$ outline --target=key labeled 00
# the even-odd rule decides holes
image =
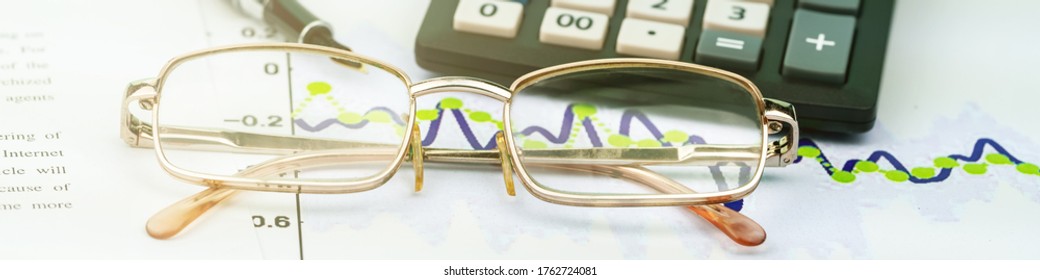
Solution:
[[[561,27],[568,27],[572,26],[572,25],[581,30],[587,30],[593,25],[593,21],[590,17],[586,16],[576,16],[564,13],[559,15],[556,19],[556,23]]]

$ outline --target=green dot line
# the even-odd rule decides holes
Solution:
[[[307,87],[309,94],[293,111],[291,116],[295,118],[307,108],[313,101],[314,97],[323,95],[325,102],[333,106],[337,111],[342,119],[343,115],[350,113],[331,95],[327,94],[331,91],[331,86],[324,82],[311,82]]]
[[[889,181],[898,183],[910,181],[910,179],[925,180],[936,177],[942,169],[958,169],[969,175],[985,175],[991,167],[1013,165],[1017,171],[1023,174],[1040,176],[1040,167],[1033,163],[1023,162],[1017,164],[1013,163],[1007,155],[996,153],[987,154],[978,162],[968,162],[962,163],[952,157],[940,157],[933,159],[933,166],[926,166],[908,167],[909,173],[901,170],[888,170],[880,168],[876,161],[860,160],[855,163],[851,172],[835,169],[816,146],[801,146],[797,151],[798,156],[804,159],[813,159],[818,162],[831,173],[831,178],[836,182],[846,184],[854,182],[858,176],[873,173],[881,175]]]
[[[835,182],[847,184],[854,182],[860,175],[877,174],[892,182],[908,182],[911,178],[922,180],[933,178],[943,169],[958,169],[969,175],[984,175],[992,168],[998,166],[1011,166],[1017,171],[1026,175],[1040,176],[1040,167],[1033,163],[1023,162],[1016,164],[1006,155],[998,153],[987,154],[977,162],[961,162],[951,157],[939,157],[934,159],[931,166],[906,167],[908,171],[882,169],[875,161],[859,160],[850,171],[839,170],[826,160],[819,148],[812,146],[800,146],[796,153],[804,159],[814,159],[828,171]],[[629,136],[613,133],[611,129],[596,116],[596,108],[586,104],[577,104],[571,107],[577,118],[573,126],[572,132],[566,141],[564,147],[573,147],[584,128],[583,121],[588,118],[598,130],[607,131],[606,144],[616,147],[661,147],[663,143],[683,143],[688,141],[689,134],[676,130],[666,131],[661,139],[633,139]],[[398,134],[404,134],[403,126],[386,120],[388,116],[373,114],[362,116],[357,113],[347,111],[340,103],[327,93],[331,91],[331,87],[323,86],[317,82],[307,85],[312,94],[306,98],[291,112],[294,119],[314,101],[313,97],[325,95],[324,101],[335,107],[340,113],[339,120],[345,123],[355,123],[367,118],[374,123],[388,123],[398,129]],[[417,112],[417,121],[434,121],[443,117],[442,110],[456,109],[467,113],[462,115],[469,121],[477,123],[489,123],[494,125],[500,130],[504,129],[504,123],[486,112],[465,108],[461,100],[449,97],[441,100],[441,110],[421,110]],[[523,135],[518,135],[517,139],[524,148],[543,148],[549,146],[545,142],[527,138]]]

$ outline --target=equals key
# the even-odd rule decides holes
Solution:
[[[701,64],[728,69],[753,71],[757,70],[762,46],[762,39],[758,37],[734,32],[711,30],[705,30],[702,34],[700,41],[696,49],[695,62]]]

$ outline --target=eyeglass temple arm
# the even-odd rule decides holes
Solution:
[[[634,181],[653,188],[662,193],[693,193],[689,189],[674,181],[644,168],[616,164],[631,164],[635,163],[650,164],[655,162],[666,163],[684,162],[706,164],[716,164],[721,159],[731,161],[741,158],[751,160],[759,154],[746,148],[704,145],[700,147],[633,149],[582,149],[568,150],[550,149],[525,151],[530,162],[539,166],[604,174]],[[235,190],[210,188],[174,204],[154,215],[146,225],[147,232],[154,237],[164,239],[174,236],[198,217],[234,194]],[[761,244],[765,238],[765,230],[751,219],[719,204],[686,207],[714,225],[738,244],[753,246]],[[410,159],[416,166],[416,191],[420,190],[422,182],[421,170],[423,161],[491,164],[502,163],[509,195],[515,195],[511,187],[512,179],[508,162],[501,159],[506,153],[499,151],[477,151],[428,148],[410,155]],[[295,140],[295,143],[284,141],[259,141],[267,147],[252,147],[258,150],[270,152],[291,146],[315,144],[324,148],[339,147],[347,150],[326,150],[312,151],[310,157],[318,157],[317,154],[340,155],[338,162],[356,161],[364,157],[352,156],[353,148],[361,147],[363,143],[314,139],[285,138],[280,140]],[[235,143],[249,147],[249,143],[225,139],[229,134],[196,130],[190,130],[187,136],[170,137],[184,143],[217,142],[223,145]],[[274,164],[262,164],[244,171],[238,176],[262,176],[267,173],[277,173],[283,171]],[[304,169],[311,167],[317,162],[290,159],[294,167]],[[381,150],[373,144],[371,152],[384,151],[388,158],[394,154],[392,145],[384,145]],[[208,137],[215,137],[221,141],[207,140]],[[254,137],[246,136],[241,139],[249,139]],[[411,143],[421,147],[421,143]],[[680,157],[679,152],[687,153]]]
[[[561,150],[528,150],[533,165],[603,174],[637,182],[663,193],[694,193],[679,183],[644,168],[626,165],[609,165],[619,163],[646,162],[637,159],[662,161],[661,153],[669,153],[674,161],[675,152],[683,149],[667,148],[663,149],[649,149],[650,153],[641,153],[636,149],[581,149],[582,154],[560,154]],[[149,221],[145,229],[154,237],[163,239],[172,237],[209,209],[230,197],[235,190],[211,188],[174,204],[156,214]],[[249,168],[236,175],[241,176],[259,176],[285,171],[279,167],[290,163],[295,168],[305,169],[331,162],[347,163],[393,156],[395,152],[392,145],[370,150],[363,156],[352,153],[355,142],[338,143],[345,149],[318,150],[284,156]],[[751,219],[721,205],[694,205],[687,207],[714,225],[737,243],[748,246],[760,245],[765,239],[765,230]],[[417,192],[420,186],[422,161],[495,164],[503,162],[501,158],[505,153],[498,151],[475,151],[432,148],[418,151],[419,156],[411,155],[410,160],[417,164]],[[686,161],[705,163],[716,163],[721,154],[730,161],[734,158],[726,149],[734,150],[734,147],[715,147],[708,145],[704,148],[714,150],[714,156],[697,157],[688,155]],[[602,152],[616,157],[618,153],[635,152],[636,157],[612,162],[596,152]],[[503,165],[507,187],[512,182],[511,167]],[[592,160],[560,161],[560,157],[581,157]],[[735,149],[746,156],[757,156],[756,153]],[[320,141],[313,139],[306,139],[298,142]],[[197,138],[204,132],[194,131]],[[684,150],[689,153],[695,152],[694,148]],[[312,161],[311,158],[322,158],[326,160]],[[171,138],[185,140],[190,137]],[[235,141],[216,141],[229,143]],[[411,145],[422,145],[416,142]],[[589,164],[596,162],[605,164]]]
[[[533,163],[539,166],[604,174],[637,182],[663,193],[693,193],[693,191],[672,180],[644,168],[624,165],[595,164],[559,161],[559,150],[529,150]],[[147,232],[155,238],[164,239],[174,236],[200,216],[224,200],[229,198],[237,191],[230,189],[211,188],[173,204],[153,216],[146,225]],[[719,204],[690,206],[686,207],[713,224],[737,243],[747,246],[754,246],[762,243],[765,238],[765,230],[751,219]],[[346,150],[322,150],[286,156],[249,168],[236,175],[241,176],[263,176],[268,173],[276,173],[284,171],[279,167],[290,161],[295,168],[306,169],[328,161],[310,161],[309,158],[339,157],[335,162],[347,162],[378,158],[379,151],[383,151],[386,157],[390,157],[395,153],[389,145],[383,149],[372,149],[373,155],[362,157],[347,152],[354,151],[345,145]],[[496,164],[503,162],[501,158],[505,153],[498,151],[473,151],[429,148],[418,152],[421,156],[411,155],[410,160],[416,163],[417,172],[416,191],[420,189],[422,161]],[[702,163],[714,163],[719,156],[708,156],[700,159],[692,157],[686,161],[696,161]],[[506,179],[507,188],[512,181],[511,168],[506,165],[503,169]],[[650,155],[681,149],[652,149]],[[591,157],[594,163],[598,155],[585,153],[585,158]],[[616,154],[616,150],[630,150],[628,149],[607,150],[607,154]],[[596,152],[596,149],[587,149],[586,152]],[[631,158],[623,162],[630,162],[637,158]],[[720,149],[709,145],[708,149]],[[734,148],[722,146],[722,150]],[[319,141],[314,139],[298,142]],[[544,155],[557,155],[548,158]],[[727,156],[731,161],[733,156]],[[510,195],[516,194],[510,190]]]
[[[564,165],[570,164],[593,165],[687,165],[708,166],[723,165],[731,163],[746,163],[753,164],[759,160],[762,151],[758,145],[726,145],[696,144],[676,147],[634,148],[531,149],[521,151],[526,162],[532,164],[541,164]],[[339,153],[350,154],[354,151],[362,152],[367,149],[375,156],[382,155],[388,157],[395,155],[398,145],[302,137],[298,136],[283,136],[238,132],[228,132],[220,130],[176,127],[163,127],[157,132],[163,134],[164,149],[177,149],[282,155],[306,152],[333,154]],[[496,150],[469,150],[434,148],[422,148],[423,161],[430,162],[461,163],[499,163],[501,154],[508,152]],[[148,140],[137,145],[139,147],[152,147],[151,135],[140,135],[141,139]],[[410,145],[420,146],[421,142]],[[140,126],[149,129],[147,125]]]
[[[756,145],[726,145],[696,144],[677,147],[632,148],[530,149],[521,151],[526,163],[539,164],[630,165],[672,165],[679,164],[688,165],[711,166],[732,163],[753,163],[758,161],[762,150]],[[164,148],[283,155],[304,152],[346,153],[350,149],[386,150],[386,156],[392,156],[398,145],[290,136],[282,136],[210,129],[175,127],[163,127],[157,132],[163,134]],[[433,162],[466,163],[495,163],[500,161],[500,154],[506,152],[493,150],[468,150],[433,148],[424,148],[422,153],[424,161]],[[147,141],[137,143],[136,147],[152,147],[152,135],[140,135],[139,139]],[[151,131],[149,124],[139,124],[139,129],[143,131]],[[411,143],[417,146],[422,143]]]
[[[146,224],[146,230],[150,236],[159,239],[167,239],[174,236],[207,211],[235,194],[238,190],[222,188],[209,188],[175,203],[155,214]],[[720,204],[686,206],[687,208],[714,225],[730,238],[739,244],[747,246],[755,246],[764,242],[766,235],[764,229],[751,219]],[[652,188],[661,193],[678,194],[695,193],[694,191],[677,182],[645,168],[632,166],[555,164],[538,164],[538,166],[602,174],[632,181]],[[237,176],[260,177],[283,171],[280,167],[285,161],[276,159],[263,164],[254,165],[236,174]],[[300,157],[300,160],[290,160],[296,168],[308,169],[313,162],[307,158],[322,157],[323,152],[317,152],[310,155],[290,155],[286,157]],[[328,156],[342,156],[335,161],[348,162],[359,158],[340,153],[331,152]],[[513,181],[510,175],[506,180]],[[479,160],[483,163],[495,163]]]
[[[706,205],[695,205],[686,207],[716,227],[726,235],[739,244],[746,246],[756,246],[762,244],[766,238],[766,232],[758,223],[748,217],[721,204],[710,204]],[[646,168],[637,166],[574,165],[556,165],[551,167],[601,174],[626,179],[652,188],[661,193],[674,194],[696,193],[678,182]]]

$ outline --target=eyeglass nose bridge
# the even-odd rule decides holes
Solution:
[[[411,85],[410,91],[413,98],[435,93],[446,92],[463,92],[472,93],[493,98],[506,103],[512,97],[512,92],[506,88],[494,82],[477,78],[456,76],[443,77],[426,80]]]
[[[498,84],[490,81],[477,78],[456,76],[449,76],[425,80],[411,85],[410,90],[413,99],[425,95],[444,92],[464,92],[476,94],[492,98],[507,103],[511,98],[513,92]],[[505,141],[505,131],[499,131],[495,136],[505,186],[508,195],[512,196],[516,195],[513,176],[512,158]],[[416,174],[416,191],[421,190],[423,173],[422,161],[427,155],[425,150],[421,148],[420,134],[416,125],[413,130],[412,153],[412,160]],[[417,157],[416,154],[423,155]]]

